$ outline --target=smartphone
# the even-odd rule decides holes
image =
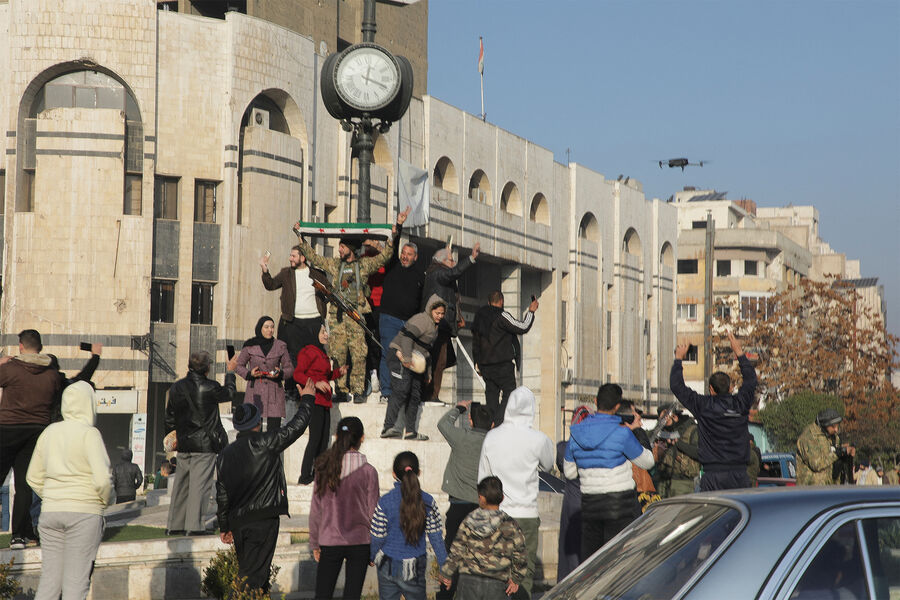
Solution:
[[[81,342],[80,345],[80,349],[83,351],[88,351],[88,352],[92,351],[92,344],[87,342]]]
[[[267,250],[265,250],[264,254],[265,258],[269,258],[271,255],[271,253]]]
[[[228,358],[230,360],[234,357],[235,353],[235,350],[234,346],[229,344],[230,345],[226,345],[226,349]]]
[[[531,302],[535,302],[536,300],[535,294],[534,296],[533,294],[529,297],[531,298]]]

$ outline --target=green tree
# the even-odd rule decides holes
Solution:
[[[831,408],[843,414],[843,401],[835,396],[806,391],[790,396],[779,402],[773,402],[766,404],[764,408],[759,411],[759,415],[776,451],[783,452],[796,452],[796,442],[802,432],[810,423],[814,422],[817,414],[827,408]]]

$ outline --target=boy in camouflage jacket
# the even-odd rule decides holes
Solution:
[[[460,572],[455,600],[471,600],[477,598],[491,598],[504,599],[516,593],[527,574],[527,554],[524,536],[515,520],[498,508],[504,497],[501,480],[493,475],[485,478],[478,484],[479,508],[470,513],[463,522],[451,547],[449,556],[441,569],[441,580],[449,588],[453,575]]]

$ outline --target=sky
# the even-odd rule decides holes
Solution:
[[[481,112],[477,64],[479,35],[485,44],[484,92],[487,121],[551,150],[560,163],[569,159],[612,178],[622,174],[640,180],[647,198],[667,198],[687,185],[727,192],[730,199],[751,198],[759,206],[816,205],[820,215],[819,234],[833,249],[861,262],[862,277],[877,277],[885,289],[889,331],[900,336],[900,3],[896,0],[619,1],[597,0],[430,0],[429,9],[428,94],[475,115]],[[677,157],[709,161],[703,168],[660,169],[656,161]]]

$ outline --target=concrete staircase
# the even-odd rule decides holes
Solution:
[[[191,600],[199,598],[202,573],[215,553],[226,548],[215,536],[201,536],[130,542],[105,543],[101,545],[92,581],[91,599],[122,598],[145,600],[164,598]],[[441,491],[442,477],[451,450],[437,429],[437,422],[451,407],[435,404],[425,404],[418,417],[418,431],[431,437],[428,441],[385,440],[380,438],[386,404],[371,402],[364,404],[338,404],[331,410],[331,435],[342,416],[356,415],[363,423],[366,437],[361,450],[379,473],[380,487],[384,493],[393,486],[391,468],[394,456],[405,449],[415,452],[420,460],[422,488],[434,496],[444,513],[449,505],[447,495]],[[316,566],[307,543],[290,543],[290,533],[305,533],[308,529],[308,511],[312,494],[312,486],[291,485],[297,480],[308,437],[304,436],[284,453],[291,518],[283,518],[274,563],[280,567],[275,590],[290,599],[313,598]],[[536,573],[536,590],[555,584],[561,495],[541,491],[539,502],[541,520]],[[109,508],[107,518],[109,525],[138,524],[165,527],[169,497],[166,490],[155,490],[134,502]],[[41,567],[40,548],[0,551],[0,562],[15,558],[14,572],[27,592],[36,589]],[[369,569],[363,595],[377,595],[377,582],[374,569]],[[436,582],[429,580],[429,594],[436,592]],[[336,589],[344,585],[341,576]]]

